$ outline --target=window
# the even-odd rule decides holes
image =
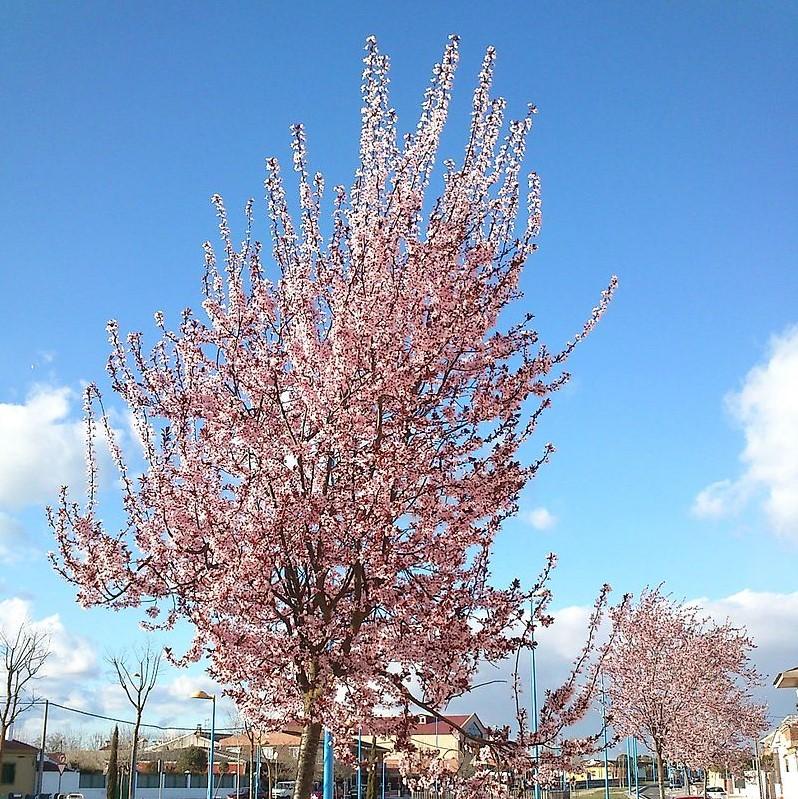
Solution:
[[[15,783],[16,769],[16,763],[3,763],[0,773],[0,784],[9,785]]]
[[[784,759],[785,767],[785,771],[789,773],[789,756],[785,755]]]

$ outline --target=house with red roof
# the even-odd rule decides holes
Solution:
[[[469,736],[483,737],[487,730],[477,715],[473,713],[467,714],[447,715],[441,718],[426,714],[419,715],[417,721],[410,733],[410,740],[419,750],[435,752],[444,762],[447,768],[455,771],[473,759],[479,747]],[[389,768],[398,766],[400,756],[388,754],[385,759]],[[393,748],[392,738],[384,738],[379,740],[380,745],[389,749]]]
[[[35,747],[13,739],[7,739],[4,743],[2,762],[0,766],[0,795],[17,794],[32,794],[35,790],[37,762],[39,750]]]

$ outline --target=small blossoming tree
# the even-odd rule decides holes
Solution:
[[[517,510],[519,492],[553,450],[548,444],[532,464],[518,457],[552,395],[569,377],[562,367],[575,346],[594,326],[609,302],[614,280],[578,335],[558,351],[540,344],[528,314],[508,326],[500,316],[519,295],[521,268],[534,249],[541,218],[538,177],[528,177],[527,218],[519,227],[520,172],[533,109],[502,137],[505,102],[490,96],[494,51],[488,49],[473,98],[470,134],[462,162],[444,161],[442,194],[431,204],[427,195],[458,59],[458,40],[452,37],[426,91],[417,128],[400,142],[388,96],[388,60],[369,38],[365,58],[360,164],[351,190],[333,188],[330,226],[322,222],[324,180],[309,172],[304,129],[293,128],[293,164],[299,188],[298,216],[292,217],[277,160],[268,159],[266,184],[272,263],[251,235],[253,202],[246,207],[247,229],[241,246],[234,245],[221,197],[214,197],[224,251],[222,269],[209,242],[205,244],[204,321],[187,310],[175,331],[156,313],[160,339],[148,355],[138,332],[123,338],[112,321],[109,371],[114,389],[127,405],[147,463],[141,477],[130,474],[93,385],[86,392],[89,478],[87,502],[79,507],[65,490],[50,516],[60,551],[53,561],[85,605],[138,606],[145,604],[150,625],[167,627],[184,617],[197,629],[195,644],[177,663],[208,655],[211,671],[252,721],[272,729],[297,721],[303,729],[295,797],[307,797],[321,730],[329,727],[346,756],[347,738],[360,727],[397,737],[397,747],[412,749],[409,733],[415,707],[439,714],[451,699],[469,690],[480,661],[497,661],[533,644],[533,627],[550,623],[549,562],[536,586],[490,584],[490,548],[502,522]],[[503,762],[528,756],[530,744],[552,741],[587,709],[595,679],[595,637],[607,590],[599,598],[584,649],[566,683],[547,697],[536,735],[530,732],[519,704],[519,731],[495,730],[476,742]],[[97,511],[96,426],[102,426],[121,476],[125,521],[118,531],[107,530]],[[456,790],[487,797],[490,782],[504,791],[493,760]]]
[[[716,624],[700,615],[695,607],[674,602],[658,589],[644,592],[635,604],[628,603],[613,611],[615,640],[604,662],[613,728],[619,734],[633,736],[644,742],[656,757],[659,774],[660,798],[664,799],[665,782],[664,763],[666,759],[693,768],[703,768],[725,762],[747,747],[767,726],[766,707],[753,699],[752,692],[759,679],[749,659],[753,644],[745,632],[728,623]]]

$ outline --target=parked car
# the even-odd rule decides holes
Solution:
[[[282,781],[276,782],[272,789],[272,799],[292,799],[295,783],[295,781]]]
[[[706,793],[707,797],[712,797],[712,799],[722,799],[726,796],[726,792],[724,788],[719,786],[715,786],[706,788]]]

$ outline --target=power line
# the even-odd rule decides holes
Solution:
[[[24,703],[29,707],[34,706],[43,706],[47,700],[50,707],[55,707],[70,712],[98,719],[110,721],[120,724],[135,726],[135,721],[121,719],[68,706],[57,703],[51,700],[38,699],[34,700],[28,700]],[[193,732],[197,730],[197,726],[189,727],[184,727],[171,725],[167,726],[150,723],[141,722],[139,726],[151,728],[166,731],[170,731]],[[235,732],[244,731],[244,727],[216,728],[221,732]]]
[[[59,708],[68,711],[95,718],[133,726],[136,725],[134,721],[120,719],[112,717],[62,705],[51,701],[49,706]],[[197,726],[192,727],[166,726],[155,724],[141,722],[139,726],[157,729],[165,731],[173,730],[180,731],[193,732],[197,730]],[[234,728],[217,728],[217,731],[224,732],[232,732],[245,729],[236,727]]]

